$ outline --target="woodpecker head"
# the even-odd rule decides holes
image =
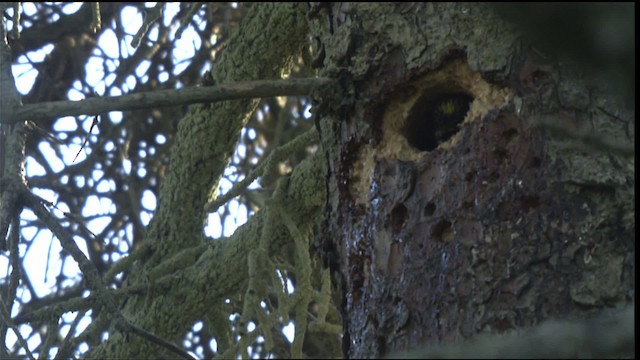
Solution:
[[[441,95],[433,99],[431,108],[432,110],[428,117],[428,121],[432,121],[432,127],[435,137],[435,141],[439,144],[447,140],[458,131],[458,126],[464,119],[469,109],[472,97],[465,93],[450,93]]]

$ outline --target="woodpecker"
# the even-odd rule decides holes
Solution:
[[[430,128],[432,129],[436,143],[439,144],[447,140],[458,131],[458,126],[464,119],[469,109],[472,97],[465,93],[450,93],[440,95],[433,99],[432,103],[427,109],[431,109],[427,115],[427,119],[431,124]]]

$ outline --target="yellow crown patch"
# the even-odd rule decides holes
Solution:
[[[441,114],[448,116],[452,116],[459,108],[459,102],[454,100],[455,99],[449,99],[440,103],[438,109]]]

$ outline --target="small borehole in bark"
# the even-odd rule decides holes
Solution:
[[[451,222],[446,220],[442,220],[434,226],[432,232],[432,236],[436,241],[445,242],[449,242],[453,240],[454,236],[453,230]]]
[[[403,204],[399,204],[392,210],[391,215],[391,220],[392,231],[395,235],[401,230],[406,220],[407,216],[407,209]]]
[[[436,207],[434,203],[432,202],[428,202],[424,208],[424,215],[428,217],[433,215],[436,209]]]

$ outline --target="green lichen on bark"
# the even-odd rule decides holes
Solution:
[[[381,74],[385,71],[397,72],[399,74],[426,67],[436,68],[443,60],[443,56],[458,51],[464,51],[468,57],[468,64],[473,71],[489,72],[506,74],[512,59],[513,51],[518,42],[518,33],[508,24],[498,19],[488,6],[481,4],[455,3],[360,3],[335,5],[335,11],[339,13],[336,18],[344,17],[343,24],[330,30],[323,20],[312,22],[310,28],[315,35],[319,36],[326,49],[325,72],[332,73],[342,64],[349,64],[350,74],[357,79],[369,75],[372,82],[378,79],[370,74]],[[500,44],[493,40],[501,37]],[[362,39],[375,39],[375,41],[362,41]],[[421,18],[415,14],[422,14],[426,16]],[[493,51],[485,51],[489,46]]]
[[[150,263],[159,262],[177,250],[200,242],[205,215],[202,209],[205,203],[215,196],[224,168],[228,165],[242,128],[257,105],[258,100],[239,100],[192,106],[188,115],[180,122],[171,156],[171,165],[168,177],[162,182],[158,209],[147,236],[154,241],[155,252]],[[271,4],[255,6],[250,10],[235,36],[228,44],[212,71],[212,76],[220,83],[249,80],[280,78],[280,73],[291,65],[291,59],[300,49],[306,41],[306,23],[301,19],[300,6],[289,4],[281,6]],[[284,35],[288,41],[282,42]]]
[[[313,227],[321,216],[325,198],[324,171],[324,157],[318,154],[298,165],[287,180],[288,186],[280,201],[272,206],[281,210],[273,210],[269,206],[256,214],[230,238],[217,240],[194,248],[200,251],[201,256],[192,256],[196,250],[186,249],[157,266],[148,274],[152,277],[145,297],[128,300],[140,302],[142,309],[128,316],[133,323],[169,338],[174,338],[182,334],[175,329],[187,326],[197,319],[204,320],[220,334],[228,334],[228,316],[220,315],[226,298],[239,299],[244,295],[248,280],[248,256],[252,251],[261,247],[261,241],[269,246],[260,254],[268,256],[260,261],[270,262],[272,258],[287,258],[288,254],[282,253],[294,243],[289,229],[273,211],[286,213],[301,235],[301,239],[307,241]],[[127,357],[133,349],[135,355],[146,354],[168,355],[156,346],[146,343],[133,335],[129,335],[127,345],[122,344],[127,338],[116,332],[105,346],[109,346],[111,352],[96,353],[91,356],[108,356]],[[288,300],[279,302],[277,313],[285,315],[298,304]],[[265,233],[265,221],[270,217],[275,218],[269,231]],[[219,342],[219,351],[230,350],[228,341],[225,346]],[[273,274],[260,273],[264,278]],[[257,315],[249,318],[256,322]],[[159,321],[163,322],[161,327],[155,324]],[[298,243],[298,248],[306,247]],[[258,297],[266,295],[261,292]]]
[[[239,100],[193,106],[180,123],[171,155],[171,163],[168,174],[161,185],[158,207],[144,239],[151,251],[142,268],[129,279],[129,285],[146,283],[149,273],[161,277],[154,269],[159,263],[177,273],[165,275],[172,277],[172,285],[166,294],[151,293],[145,298],[130,298],[122,311],[135,324],[165,339],[179,343],[181,337],[194,320],[205,316],[206,302],[223,294],[224,289],[235,288],[245,280],[242,275],[246,273],[246,255],[256,233],[249,233],[211,245],[198,262],[197,268],[179,269],[193,264],[188,263],[192,256],[181,256],[177,261],[167,260],[184,249],[203,244],[204,206],[215,194],[224,169],[228,165],[241,131],[251,113],[258,104],[258,100]],[[292,59],[306,42],[306,22],[301,4],[259,4],[251,7],[212,70],[212,76],[220,83],[237,81],[279,78],[291,65]],[[166,355],[166,351],[134,335],[125,335],[113,330],[109,340],[97,348],[90,356],[114,358],[144,358]],[[215,281],[230,269],[238,270],[229,276],[234,282]],[[260,215],[251,221],[259,225]],[[208,271],[201,271],[204,266]]]

